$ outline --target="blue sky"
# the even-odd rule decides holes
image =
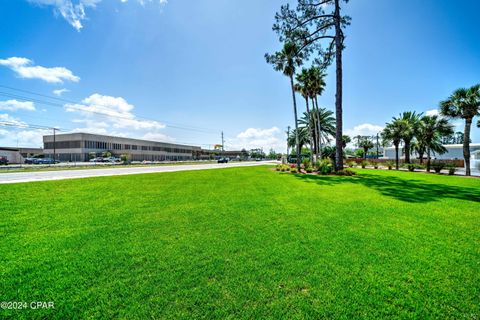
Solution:
[[[271,30],[274,14],[285,1],[231,0],[143,0],[18,0],[2,1],[0,13],[0,85],[56,97],[55,91],[70,102],[36,96],[0,87],[0,121],[5,121],[59,127],[65,130],[88,131],[209,146],[220,142],[220,131],[225,131],[227,148],[273,147],[279,151],[284,150],[284,130],[294,123],[288,80],[265,63],[264,54],[281,48],[276,36]],[[347,30],[346,49],[344,53],[344,127],[347,134],[374,134],[392,117],[405,110],[424,112],[438,108],[438,103],[458,87],[469,86],[480,82],[480,34],[478,26],[479,1],[473,0],[351,0],[346,8],[352,19],[352,24]],[[42,130],[0,127],[0,146],[40,146]],[[327,79],[327,88],[320,100],[321,105],[333,110],[335,86],[334,71],[331,67]],[[473,141],[480,141],[480,129],[473,129]],[[106,117],[87,110],[111,114],[118,117]]]

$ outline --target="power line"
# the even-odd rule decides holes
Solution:
[[[71,100],[46,95],[26,90],[11,87],[3,85],[0,85],[0,87],[46,98],[69,103],[68,108],[79,111],[96,114],[102,116],[127,120],[142,120],[153,121],[163,123],[166,127],[183,130],[214,134],[218,134],[218,131],[211,129],[204,128],[187,125],[178,124],[171,122],[153,119],[140,116],[135,116],[135,118],[118,115],[114,115],[107,113],[92,110],[88,110],[88,106],[83,103],[76,102]],[[0,92],[1,96],[17,99],[24,101],[29,101],[41,104],[64,109],[65,105],[49,101],[42,100],[18,94],[7,92]],[[100,106],[96,106],[97,109],[104,110],[107,112],[111,112],[113,110]]]

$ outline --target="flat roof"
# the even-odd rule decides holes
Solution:
[[[74,132],[72,133],[56,134],[55,136],[56,138],[69,136],[78,135],[94,137],[100,137],[112,139],[127,140],[130,142],[134,141],[146,143],[159,143],[172,146],[188,147],[201,149],[201,147],[199,146],[181,144],[169,142],[160,141],[148,140],[132,138],[118,136],[114,136],[99,134],[92,133],[78,132]],[[54,135],[44,135],[43,137],[45,143],[45,138],[53,139]]]

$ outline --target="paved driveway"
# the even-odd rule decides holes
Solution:
[[[207,164],[160,166],[136,167],[126,167],[102,169],[68,170],[51,171],[31,172],[26,172],[6,173],[0,174],[0,184],[41,181],[58,180],[84,178],[106,176],[127,175],[136,174],[155,173],[181,171],[199,170],[254,166],[269,164],[274,164],[277,162],[267,161],[262,161],[260,162],[237,162],[225,164]]]

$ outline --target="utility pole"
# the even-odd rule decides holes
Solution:
[[[287,135],[287,158],[288,160],[289,152],[289,148],[288,141],[290,134],[290,126],[287,127],[287,133],[286,131]]]
[[[224,152],[225,151],[224,146],[224,134],[222,130],[221,134],[222,144],[222,152]]]
[[[56,157],[56,131],[59,129],[53,128],[52,127],[53,131],[53,139],[54,137],[53,145],[54,149],[53,158],[54,163],[55,163]]]

